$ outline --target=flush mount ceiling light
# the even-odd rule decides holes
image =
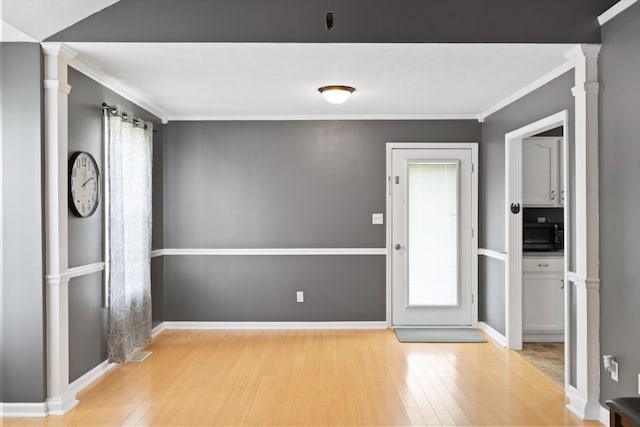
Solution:
[[[328,102],[335,104],[340,104],[346,101],[351,95],[355,90],[355,88],[349,86],[339,85],[329,85],[318,88],[318,90]]]

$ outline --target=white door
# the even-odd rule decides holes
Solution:
[[[392,252],[392,322],[394,326],[471,326],[473,322],[473,296],[475,267],[475,239],[474,235],[476,204],[473,192],[475,187],[472,162],[475,156],[474,147],[458,148],[392,149],[391,197],[392,201]]]

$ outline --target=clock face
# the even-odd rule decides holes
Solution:
[[[93,157],[88,152],[76,152],[71,157],[69,163],[69,194],[70,208],[75,215],[81,217],[88,217],[94,213],[99,202],[100,184],[100,179],[98,167]]]

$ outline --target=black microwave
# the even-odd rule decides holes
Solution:
[[[564,228],[562,223],[523,223],[523,251],[556,251],[564,249]]]

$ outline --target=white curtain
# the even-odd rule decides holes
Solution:
[[[136,125],[120,116],[106,113],[107,135],[107,180],[105,200],[107,204],[108,292],[109,303],[108,316],[108,354],[110,362],[120,363],[125,362],[131,351],[151,340],[151,292],[150,265],[152,208],[151,203],[152,123]]]

